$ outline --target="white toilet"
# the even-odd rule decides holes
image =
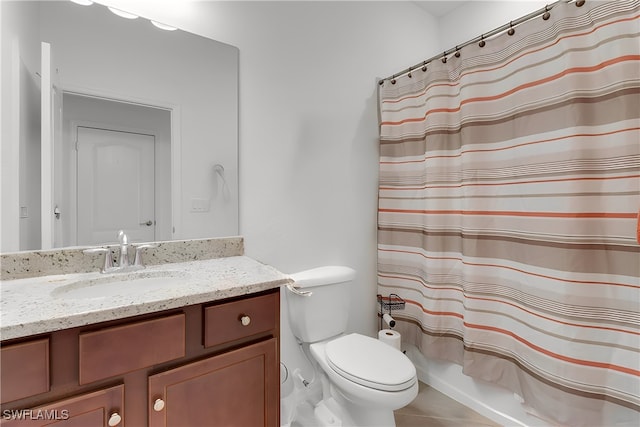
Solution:
[[[310,352],[315,363],[316,374],[323,383],[323,398],[315,407],[315,413],[325,426],[395,426],[393,411],[409,404],[417,396],[418,384],[415,367],[403,353],[385,343],[373,338],[359,334],[345,334],[351,304],[349,286],[355,277],[355,272],[352,268],[337,266],[326,266],[290,275],[295,283],[288,285],[287,300],[292,331],[305,350]]]

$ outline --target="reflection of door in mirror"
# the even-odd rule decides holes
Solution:
[[[148,242],[155,240],[154,177],[155,137],[151,135],[84,127],[77,127],[77,172],[78,176],[77,199],[78,232],[76,241],[80,245],[93,245],[112,240],[120,229],[124,230],[131,241]]]
[[[77,94],[65,93],[63,119],[63,175],[56,184],[73,191],[65,191],[66,198],[56,202],[62,207],[62,245],[92,245],[117,242],[117,230],[124,229],[131,242],[146,242],[166,239],[171,233],[171,137],[170,130],[171,112],[164,109]]]

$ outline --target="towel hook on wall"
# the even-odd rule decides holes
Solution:
[[[220,177],[222,184],[222,193],[224,200],[228,200],[230,196],[229,187],[227,181],[226,182],[225,171],[224,166],[221,164],[214,164],[213,168],[214,170],[214,174],[216,174]]]
[[[226,184],[225,171],[223,165],[219,164],[215,164],[214,167],[214,171],[219,175],[222,180],[224,184]]]

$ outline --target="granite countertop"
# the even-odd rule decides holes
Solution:
[[[222,258],[156,265],[130,273],[102,274],[98,272],[54,275],[0,281],[0,339],[6,340],[139,315],[273,289],[291,282],[288,276],[269,266],[245,256],[232,256]],[[133,277],[141,279],[137,288],[123,280]]]

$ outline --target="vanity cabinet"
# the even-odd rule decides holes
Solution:
[[[0,398],[2,402],[1,426],[131,426],[198,426],[279,426],[279,289],[256,294],[107,322],[2,343]]]

